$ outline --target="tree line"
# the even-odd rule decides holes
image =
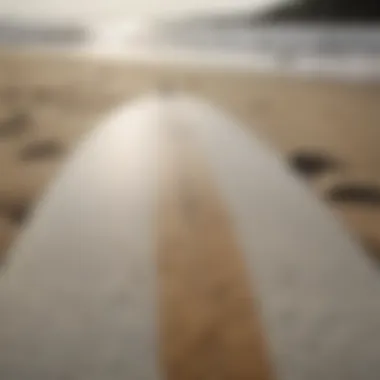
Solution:
[[[321,22],[330,22],[375,23],[380,22],[380,0],[291,0],[286,3],[278,5],[267,11],[259,15],[253,16],[253,21],[276,21],[285,22],[289,21]]]

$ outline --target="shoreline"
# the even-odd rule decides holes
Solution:
[[[186,70],[212,70],[220,72],[266,75],[280,77],[287,77],[294,80],[319,81],[346,83],[358,83],[380,85],[380,54],[372,57],[357,57],[353,56],[349,59],[342,56],[339,60],[333,57],[296,56],[287,58],[282,61],[281,54],[228,53],[212,52],[202,52],[201,50],[188,48],[184,49],[167,47],[147,47],[143,48],[127,47],[123,50],[121,46],[117,45],[109,48],[101,48],[95,44],[81,48],[63,47],[54,49],[49,47],[11,48],[0,49],[16,56],[28,56],[33,55],[61,57],[65,60],[69,57],[82,60],[95,60],[106,62],[125,64],[140,64],[154,66],[180,67]]]

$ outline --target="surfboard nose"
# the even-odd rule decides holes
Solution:
[[[380,287],[377,269],[371,266],[360,248],[324,207],[259,139],[245,133],[247,127],[200,99],[177,93],[169,98],[155,93],[138,99],[113,113],[80,147],[46,195],[20,239],[10,252],[10,260],[0,282],[0,379],[41,380],[65,377],[75,379],[201,380],[205,379],[248,380],[341,380],[354,379],[377,380],[380,372]]]
[[[177,93],[179,89],[178,85],[176,85],[173,81],[169,80],[161,80],[156,86],[156,90],[158,94],[159,94],[162,96],[169,96],[173,95]]]

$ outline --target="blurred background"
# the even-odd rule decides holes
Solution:
[[[351,231],[364,242],[374,259],[380,256],[380,4],[374,0],[351,1],[347,0],[123,0],[33,0],[1,0],[0,9],[0,254],[4,254],[21,229],[31,207],[39,198],[79,139],[97,125],[98,121],[112,109],[163,83],[168,83],[209,100],[245,123],[249,132],[263,136]]]

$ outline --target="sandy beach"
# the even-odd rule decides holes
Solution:
[[[200,96],[228,112],[277,149],[280,155],[299,170],[300,174],[318,196],[326,202],[336,215],[366,246],[370,254],[380,255],[380,151],[378,147],[380,139],[380,88],[375,85],[288,78],[267,74],[212,71],[212,69],[195,69],[122,62],[110,62],[36,54],[16,54],[2,51],[0,58],[0,254],[4,254],[21,229],[30,209],[43,192],[79,139],[92,129],[113,108],[160,85],[168,83],[193,94]],[[328,163],[320,170],[315,169],[324,159]]]

